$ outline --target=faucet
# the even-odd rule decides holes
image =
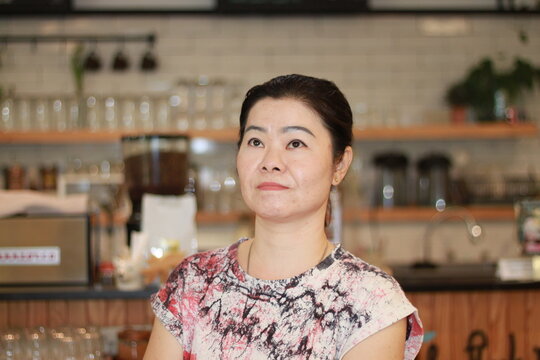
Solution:
[[[445,221],[452,218],[462,219],[466,226],[469,241],[473,244],[479,243],[483,236],[483,230],[469,210],[463,207],[455,206],[451,206],[437,212],[436,214],[432,216],[423,237],[423,257],[421,261],[414,264],[413,267],[418,268],[433,268],[437,266],[431,261],[431,249],[432,251],[431,237],[438,226]]]

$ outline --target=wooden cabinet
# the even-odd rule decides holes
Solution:
[[[420,354],[420,359],[427,359],[427,348],[434,343],[438,348],[438,359],[442,360],[459,359],[469,359],[466,349],[469,335],[475,330],[481,330],[487,335],[488,345],[483,354],[482,360],[501,360],[506,359],[537,360],[533,348],[540,348],[540,289],[528,290],[472,291],[426,292],[409,293],[408,297],[418,309],[426,333],[435,337],[424,345]],[[510,358],[510,333],[515,338],[515,349],[514,358]]]
[[[50,300],[20,300],[0,301],[0,328],[15,327],[21,328],[41,325],[49,327],[72,326],[86,326],[90,325],[103,326],[123,326],[152,324],[154,316],[150,307],[149,300],[145,299],[91,299],[75,300],[54,299]]]

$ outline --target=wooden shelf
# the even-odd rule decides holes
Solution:
[[[351,222],[356,221],[367,222],[373,221],[376,222],[400,222],[423,221],[429,221],[437,212],[433,207],[398,207],[387,209],[380,208],[374,209],[369,208],[363,209],[346,209],[344,212],[344,222]],[[467,208],[476,220],[486,220],[490,221],[507,220],[513,220],[515,216],[513,207],[511,205],[489,206],[468,206]]]
[[[110,131],[86,131],[82,130],[59,132],[50,131],[46,132],[35,131],[21,132],[17,131],[13,132],[0,132],[0,143],[9,144],[15,143],[20,144],[64,144],[87,143],[112,143],[119,142],[123,136],[131,136],[143,134],[187,135],[191,138],[204,138],[210,140],[222,142],[227,142],[236,141],[238,133],[238,129],[234,128],[228,128],[226,129],[192,130],[186,131]]]
[[[237,211],[226,213],[209,212],[199,211],[196,216],[196,220],[197,224],[211,225],[214,224],[227,224],[238,223],[245,220],[253,217],[252,213]]]
[[[356,222],[354,221],[365,222],[375,221],[380,222],[425,222],[430,220],[437,212],[433,207],[423,207],[409,206],[386,209],[378,208],[344,209],[343,219],[345,223]],[[475,219],[481,221],[501,221],[512,220],[515,218],[513,205],[482,206],[476,205],[466,207]],[[253,214],[249,212],[236,212],[224,214],[218,213],[198,212],[196,221],[200,224],[222,224],[239,222],[239,221],[253,218]],[[453,217],[448,220],[453,221]]]
[[[527,123],[514,125],[502,123],[492,123],[490,124],[480,124],[456,126],[452,125],[432,125],[398,128],[376,128],[354,129],[354,139],[361,141],[390,140],[445,140],[474,139],[504,139],[534,137],[540,135],[537,125]],[[185,131],[98,131],[94,132],[81,130],[61,132],[41,132],[37,131],[21,132],[0,132],[0,144],[55,144],[62,143],[66,144],[85,143],[111,143],[118,142],[124,136],[137,135],[142,133],[149,134],[186,135],[192,138],[203,138],[214,141],[223,142],[236,142],[238,138],[238,128],[227,128],[225,129],[191,130]]]
[[[205,225],[234,224],[252,218],[252,214],[248,212],[236,211],[225,213],[213,212],[199,211],[196,215],[196,224]],[[103,213],[99,213],[91,217],[91,223],[95,226],[108,226],[112,224],[116,226],[124,226],[128,219],[119,214],[115,214],[112,218]]]
[[[527,123],[520,124],[492,123],[483,123],[485,124],[458,125],[429,125],[418,127],[374,128],[358,129],[354,129],[354,139],[363,141],[378,140],[448,140],[471,139],[500,139],[511,138],[534,137],[539,135],[538,127],[536,125]]]
[[[379,208],[375,209],[371,208],[359,209],[345,209],[343,219],[344,223],[361,222],[425,222],[430,220],[437,212],[434,208],[428,207],[399,207],[397,208],[385,209]],[[196,222],[200,225],[216,225],[233,224],[248,220],[253,220],[253,214],[249,212],[235,211],[228,213],[209,212],[199,211],[196,216]],[[501,206],[472,206],[467,208],[475,219],[479,221],[502,221],[513,220],[515,216],[513,207],[511,205]],[[107,226],[110,222],[105,215],[98,217],[94,217],[92,222],[94,225]],[[115,216],[113,220],[115,225],[124,225],[127,219]],[[451,221],[454,219],[450,218],[447,220]]]

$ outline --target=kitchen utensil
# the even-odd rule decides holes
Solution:
[[[95,43],[94,43],[91,49],[85,58],[83,63],[83,67],[85,71],[95,72],[101,69],[102,65],[101,59],[97,53]]]
[[[114,56],[112,65],[112,69],[115,71],[124,71],[128,69],[130,65],[127,55],[124,54],[123,44],[118,50]]]
[[[148,47],[143,56],[140,63],[140,69],[143,71],[147,72],[156,70],[158,66],[158,62],[154,53],[153,48],[153,43],[149,43]]]

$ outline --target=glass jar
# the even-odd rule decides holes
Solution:
[[[417,189],[417,201],[419,205],[434,206],[440,211],[452,202],[451,195],[451,184],[450,173],[451,161],[445,154],[429,154],[418,160],[417,165],[418,174]]]
[[[387,208],[398,206],[403,206],[408,204],[407,191],[407,171],[408,159],[404,154],[390,152],[376,155],[373,159],[373,163],[376,169],[374,198],[373,205]]]
[[[125,329],[118,334],[119,343],[118,348],[118,360],[142,360],[147,347],[150,336],[150,331],[145,330]]]

